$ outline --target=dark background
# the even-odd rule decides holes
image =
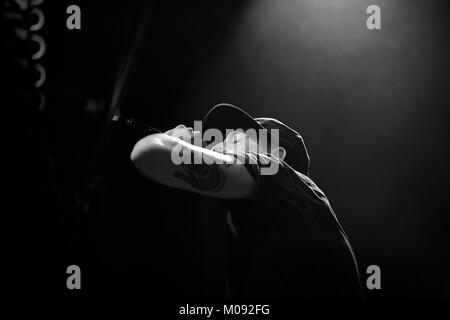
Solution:
[[[212,106],[220,102],[228,102],[243,108],[253,115],[277,118],[299,131],[304,138],[311,156],[311,177],[326,193],[353,245],[364,285],[367,266],[374,264],[381,266],[382,290],[366,292],[369,299],[417,298],[450,298],[448,179],[448,128],[449,84],[448,6],[445,1],[358,1],[354,0],[155,1],[115,2],[103,1],[45,1],[41,6],[47,20],[41,32],[48,48],[42,62],[47,71],[47,80],[43,88],[46,98],[45,109],[36,112],[32,99],[21,96],[17,88],[25,84],[17,74],[9,81],[8,120],[12,175],[7,216],[14,218],[14,234],[10,240],[13,256],[6,264],[15,271],[10,279],[21,293],[45,292],[51,294],[118,296],[143,295],[162,299],[223,298],[224,283],[221,276],[226,250],[221,240],[226,228],[223,211],[205,212],[205,201],[193,195],[160,187],[139,177],[128,158],[135,139],[125,131],[110,126],[107,120],[114,110],[164,130],[201,119]],[[77,293],[66,289],[66,267],[71,264],[81,265],[83,289]],[[82,30],[66,29],[66,9],[71,3],[81,6]],[[381,6],[381,30],[368,30],[366,9],[371,3]],[[124,60],[135,57],[124,78]]]

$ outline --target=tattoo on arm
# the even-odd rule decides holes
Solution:
[[[216,192],[220,191],[223,187],[225,183],[225,179],[224,174],[217,164],[185,164],[183,163],[179,165],[179,170],[175,171],[174,174],[175,177],[182,179],[189,183],[193,187],[202,191],[209,191]]]

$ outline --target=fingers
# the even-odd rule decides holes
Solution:
[[[181,124],[177,126],[176,127],[169,130],[164,133],[168,135],[173,135],[174,131],[179,130],[185,128],[185,126]]]
[[[197,144],[202,145],[201,133],[200,131],[196,131],[191,127],[186,127],[185,125],[181,124],[179,125],[178,125],[174,128],[165,132],[165,134],[172,136],[179,139],[183,140],[192,144],[197,140]]]
[[[192,138],[194,139],[198,136],[202,137],[201,136],[201,132],[199,131],[193,131],[192,134]]]
[[[179,125],[172,129],[166,132],[166,134],[172,136],[189,142],[193,134],[193,130],[192,127],[187,127],[184,125]]]

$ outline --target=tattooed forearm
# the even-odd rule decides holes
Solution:
[[[175,177],[182,179],[189,183],[193,187],[202,191],[207,191],[218,192],[223,188],[225,181],[224,172],[215,164],[180,164],[178,170],[174,174]]]

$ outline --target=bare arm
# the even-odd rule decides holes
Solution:
[[[234,157],[220,153],[193,145],[178,138],[165,134],[155,134],[146,137],[139,141],[135,146],[131,154],[131,159],[141,174],[163,185],[194,192],[200,194],[218,198],[247,198],[252,196],[255,191],[255,181],[243,164],[234,163]],[[206,160],[199,164],[174,164],[172,157],[172,152],[175,147],[181,148],[191,156],[196,157],[201,157]],[[222,161],[222,165],[217,163]]]

